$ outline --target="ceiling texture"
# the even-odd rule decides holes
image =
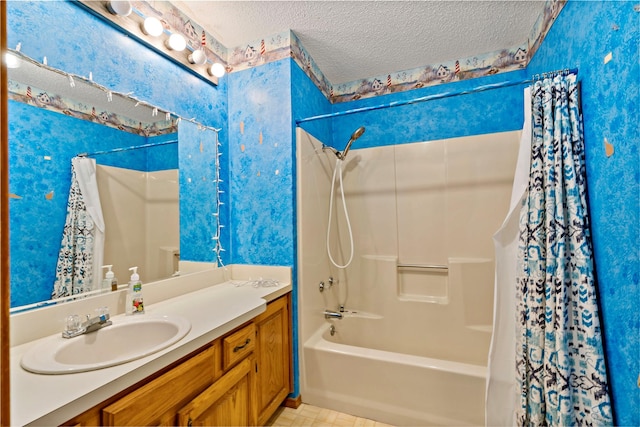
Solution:
[[[489,53],[518,46],[526,43],[537,20],[543,12],[546,1],[508,0],[371,1],[190,1],[179,0],[171,2],[227,48],[238,47],[261,38],[292,29],[326,78],[334,85],[451,60]]]

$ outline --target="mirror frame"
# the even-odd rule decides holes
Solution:
[[[1,219],[0,238],[0,425],[10,425],[10,387],[9,354],[10,337],[9,318],[10,291],[9,276],[9,235],[8,186],[9,182],[8,171],[8,91],[7,71],[4,56],[7,48],[6,21],[6,2],[2,1],[0,5],[0,53],[3,57],[0,61],[0,215]]]

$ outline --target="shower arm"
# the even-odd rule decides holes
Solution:
[[[340,159],[342,159],[342,156],[340,152],[332,147],[324,144],[322,144],[322,150],[323,152],[327,150],[328,149]]]

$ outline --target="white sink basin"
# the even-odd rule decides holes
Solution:
[[[93,332],[68,339],[63,338],[59,335],[48,337],[32,347],[21,358],[21,366],[28,371],[43,374],[63,374],[89,371],[108,367],[128,362],[157,352],[175,343],[184,337],[191,329],[190,321],[178,316],[154,316],[145,314],[136,316],[112,318],[113,324]]]

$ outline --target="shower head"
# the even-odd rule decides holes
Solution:
[[[365,131],[365,127],[361,126],[353,132],[343,152],[336,152],[336,156],[341,160],[344,160],[353,142],[362,136],[362,135]]]

